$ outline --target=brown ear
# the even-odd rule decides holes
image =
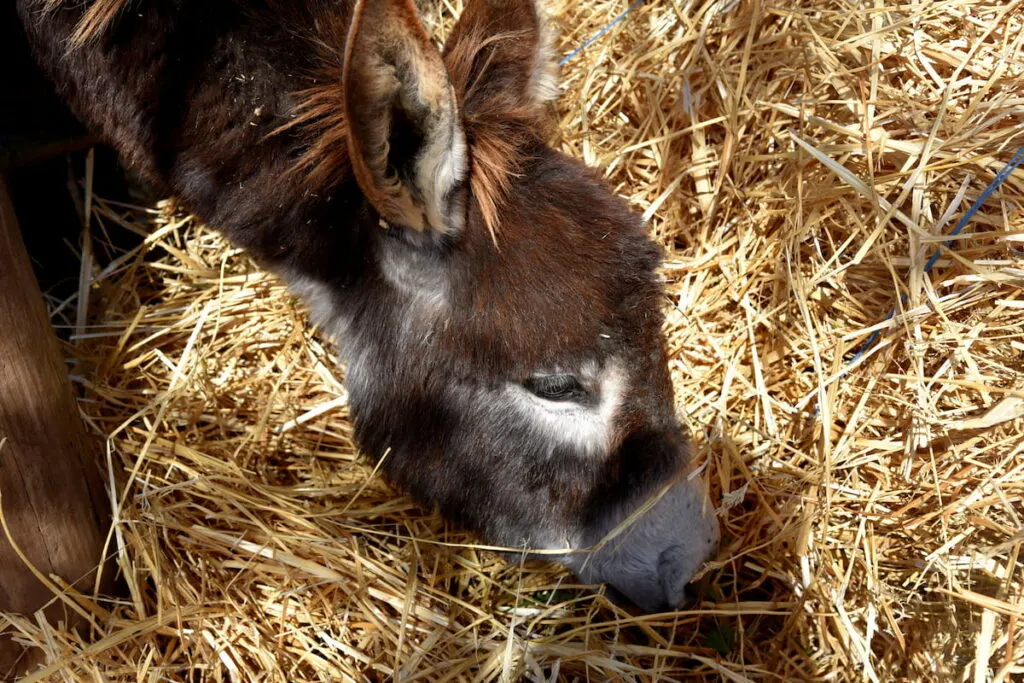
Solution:
[[[543,11],[534,0],[468,0],[464,10],[445,44],[444,55],[457,91],[464,96],[464,106],[492,109],[501,101],[531,108],[538,114],[545,104],[557,97],[556,64],[553,57],[552,38]]]
[[[431,43],[411,0],[358,0],[347,39],[343,84],[345,114],[349,127],[348,144],[354,175],[365,195],[385,220],[408,228],[440,234],[455,235],[462,227],[468,153],[454,93],[439,52]]]

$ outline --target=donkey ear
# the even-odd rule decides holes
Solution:
[[[366,197],[386,221],[405,227],[441,235],[456,235],[462,227],[467,165],[467,149],[453,89],[440,55],[419,20],[412,0],[358,0],[347,40],[343,80],[344,108],[349,130],[348,147],[354,175]]]
[[[444,55],[457,90],[465,96],[467,109],[477,104],[488,110],[503,99],[510,105],[526,106],[539,115],[545,104],[557,97],[557,66],[554,59],[553,37],[542,9],[534,0],[468,0],[464,10],[445,44]]]

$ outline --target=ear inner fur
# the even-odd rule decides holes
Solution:
[[[557,66],[553,55],[552,34],[542,8],[533,0],[469,0],[446,42],[444,53],[447,60],[458,52],[464,53],[449,63],[449,68],[468,59],[476,62],[472,68],[453,69],[453,79],[457,84],[459,79],[455,72],[461,70],[463,77],[472,76],[472,82],[464,81],[462,87],[478,91],[488,86],[495,92],[505,92],[527,106],[540,110],[557,96],[556,74]]]
[[[555,64],[551,54],[550,35],[541,9],[531,0],[469,0],[445,44],[444,59],[461,105],[467,137],[471,142],[471,165],[470,180],[473,196],[491,233],[499,231],[499,216],[513,180],[535,146],[543,143],[543,133],[549,126],[547,104],[557,93],[554,81]]]
[[[385,219],[408,228],[454,234],[461,228],[462,210],[457,190],[466,173],[466,146],[455,97],[442,60],[419,21],[415,8],[409,0],[370,0],[357,3],[346,46],[343,86],[345,115],[349,125],[348,148],[354,174],[365,195]],[[395,149],[397,124],[404,117],[411,126],[417,150]],[[395,151],[410,153],[411,159],[394,160]]]

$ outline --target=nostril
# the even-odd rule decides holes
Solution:
[[[684,587],[683,592],[682,600],[678,608],[681,609],[687,609],[695,605],[700,600],[700,588],[691,582]]]
[[[672,610],[673,606],[667,603],[662,599],[650,593],[645,594],[641,592],[635,596],[631,597],[610,584],[605,584],[605,597],[613,604],[618,607],[625,609],[638,608],[643,611],[649,613],[657,613],[666,612]]]
[[[634,604],[628,597],[612,585],[610,584],[605,584],[605,597],[613,604],[619,607],[624,608],[631,606]]]

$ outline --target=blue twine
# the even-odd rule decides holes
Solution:
[[[1023,146],[997,174],[975,201],[949,234],[951,238],[959,234],[975,214],[995,191],[1024,160],[1024,148]],[[853,356],[847,364],[847,369],[857,362],[877,340],[881,334],[881,329],[876,329]],[[926,263],[923,270],[925,274],[929,274],[942,253],[942,249],[948,249],[955,240],[949,239],[942,244],[930,257]],[[890,320],[895,316],[897,310],[895,306],[882,322]],[[907,302],[907,295],[901,295],[901,306]]]
[[[579,53],[601,37],[624,18],[637,7],[645,1],[643,0],[635,0],[628,8],[581,45],[559,61],[559,66],[563,66]]]

